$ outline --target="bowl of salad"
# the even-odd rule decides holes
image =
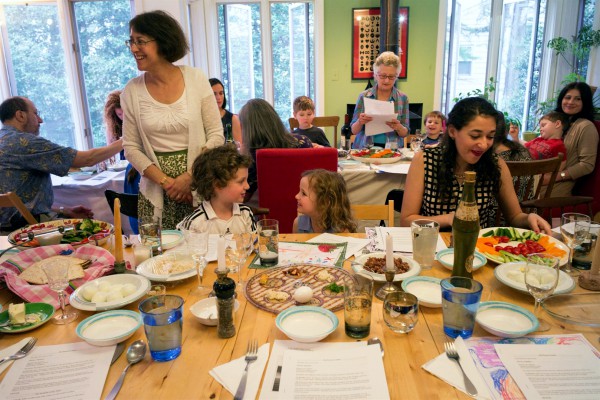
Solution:
[[[62,234],[60,244],[69,244],[75,247],[90,243],[100,245],[105,244],[110,236],[114,233],[114,229],[113,225],[107,222],[91,219],[63,219],[25,226],[8,234],[8,240],[12,245],[16,245],[23,249],[31,248],[53,243],[49,243],[43,238],[46,236],[55,236],[59,233]]]
[[[355,160],[366,163],[383,164],[389,164],[394,163],[401,160],[402,156],[402,153],[389,149],[363,149],[359,150],[352,150],[349,155]]]

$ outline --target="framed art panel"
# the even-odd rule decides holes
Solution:
[[[353,27],[352,64],[352,79],[371,79],[373,76],[372,66],[379,52],[380,26],[380,8],[362,8],[360,9],[353,9]],[[409,7],[399,7],[399,39],[400,57],[402,68],[399,78],[407,78],[408,39],[408,27]]]

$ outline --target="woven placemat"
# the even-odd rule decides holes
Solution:
[[[343,308],[343,293],[333,293],[324,288],[334,282],[338,285],[344,285],[344,278],[350,278],[351,274],[340,268],[307,264],[295,264],[282,267],[276,267],[269,269],[254,276],[245,284],[245,296],[251,303],[260,309],[276,314],[292,306],[299,305],[305,305],[320,306],[334,312]],[[313,297],[310,302],[303,304],[298,303],[292,298],[296,288],[303,285],[310,287],[313,291]],[[278,301],[268,299],[269,291],[281,292],[287,296],[286,300]],[[328,280],[320,280],[329,273]]]

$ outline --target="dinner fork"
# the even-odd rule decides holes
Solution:
[[[241,400],[243,399],[246,387],[248,371],[248,368],[251,363],[257,360],[258,345],[257,340],[250,340],[248,343],[247,352],[245,357],[246,365],[243,375],[234,397],[234,400]]]
[[[460,368],[462,372],[464,379],[465,387],[468,394],[473,397],[476,397],[478,393],[475,387],[465,372],[460,363],[460,358],[458,353],[453,342],[446,342],[444,345],[446,354],[448,358],[456,361]]]
[[[33,338],[29,340],[29,342],[13,355],[11,356],[6,357],[0,360],[0,364],[2,364],[7,361],[15,360],[23,358],[27,355],[29,351],[33,348],[37,341],[37,338]]]

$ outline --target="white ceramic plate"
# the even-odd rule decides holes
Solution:
[[[524,282],[524,270],[526,263],[524,262],[515,262],[513,263],[507,263],[501,264],[494,269],[494,274],[497,279],[504,284],[510,287],[526,293],[529,293]],[[559,277],[559,281],[554,293],[555,294],[570,293],[575,287],[575,281],[566,273],[560,270]],[[523,277],[523,280],[518,280],[514,278],[515,272],[520,272]]]
[[[344,160],[338,162],[339,167],[343,169],[355,169],[361,166],[363,164],[359,161],[353,160]]]
[[[100,311],[116,309],[123,307],[139,299],[146,294],[150,287],[150,281],[145,277],[133,274],[117,274],[103,277],[90,281],[81,286],[70,295],[70,304],[76,308],[85,311]],[[111,285],[119,284],[123,285],[128,283],[133,284],[136,288],[135,292],[121,299],[109,302],[93,303],[85,300],[82,294],[86,287],[91,286],[98,288],[102,282],[107,282]]]
[[[108,311],[96,314],[83,320],[76,328],[76,333],[80,338],[93,345],[100,346],[108,346],[116,344],[126,340],[133,335],[143,322],[140,314],[136,312],[128,310],[116,310],[114,311]]]
[[[8,236],[8,240],[11,245],[17,244],[16,237],[24,232],[33,231],[36,235],[62,226],[69,227],[75,226],[83,221],[83,219],[74,218],[72,219],[66,219],[50,221],[32,225],[28,225],[12,232]],[[105,233],[98,233],[95,235],[99,237],[98,244],[101,246],[105,244],[114,231],[113,225],[107,222],[93,219],[92,222],[99,224],[103,231],[108,231]],[[18,247],[21,249],[27,249],[35,247],[38,247],[37,244],[33,245],[26,243],[24,243]],[[75,248],[88,243],[75,242],[73,243],[67,243]]]
[[[384,252],[376,252],[358,256],[351,264],[354,272],[372,276],[375,281],[382,282],[386,282],[385,275],[371,272],[364,269],[363,266],[366,261],[371,257],[385,257],[386,253]],[[422,267],[417,262],[410,258],[395,254],[394,257],[399,258],[403,261],[409,264],[410,270],[401,274],[396,274],[394,278],[395,282],[414,276],[419,275]]]
[[[549,239],[551,243],[565,252],[565,254],[561,257],[560,262],[560,266],[566,265],[568,261],[569,248],[565,244],[558,240],[550,236]],[[521,242],[512,241],[507,243],[500,243],[497,245],[501,247],[512,246],[516,246]],[[496,227],[489,228],[485,228],[480,230],[479,237],[483,237],[483,235],[491,230],[495,230],[499,228]],[[484,252],[481,253],[489,260],[495,263],[499,261],[489,256]],[[517,232],[522,233],[530,231],[531,230],[519,228],[514,228]],[[541,232],[540,236],[549,236],[542,233]]]
[[[163,230],[161,233],[161,244],[162,250],[168,250],[173,248],[177,246],[184,241],[184,237],[182,232],[178,230]],[[138,234],[138,239],[141,243],[141,237]],[[154,245],[153,248],[157,248]]]
[[[172,274],[161,274],[157,273],[161,268],[161,263],[168,262],[182,263],[185,265],[194,265],[194,262],[189,254],[182,252],[173,251],[165,254],[150,258],[146,260],[136,267],[136,272],[152,281],[161,282],[167,282],[183,280],[197,275],[197,271],[195,267],[185,270],[184,272]]]
[[[404,291],[415,295],[418,299],[420,305],[432,308],[440,308],[442,305],[442,301],[440,279],[438,278],[426,276],[416,276],[405,279],[402,283],[401,286]]]
[[[98,169],[97,166],[92,166],[88,167],[79,167],[80,171],[85,172],[87,172],[96,173]]]
[[[324,308],[312,306],[295,306],[287,309],[278,314],[275,322],[277,327],[292,340],[303,343],[308,343],[320,341],[337,329],[339,321],[337,317],[330,311]]]
[[[529,311],[516,305],[504,302],[492,301],[480,303],[478,311],[476,315],[476,322],[491,334],[505,338],[515,338],[524,336],[538,329],[539,323],[536,317]]]
[[[86,180],[92,177],[95,174],[92,172],[86,172],[80,171],[82,172],[72,172],[68,174],[69,176],[70,177],[75,180]]]
[[[125,160],[121,160],[111,165],[107,166],[107,169],[111,171],[122,171],[126,169],[129,163],[129,162]]]
[[[436,258],[446,269],[452,270],[454,261],[454,248],[449,248],[440,251],[436,254]],[[480,268],[484,266],[488,262],[485,256],[479,252],[475,251],[474,255],[473,268],[473,272]]]
[[[190,307],[190,310],[195,317],[203,324],[209,326],[216,326],[218,322],[218,317],[216,301],[216,297],[208,297],[197,302]],[[234,314],[238,309],[240,304],[238,300],[235,300],[234,307]]]
[[[351,154],[352,159],[365,163],[386,164],[390,164],[395,163],[401,160],[403,158],[400,156],[396,157],[384,158],[359,157],[358,157]]]

